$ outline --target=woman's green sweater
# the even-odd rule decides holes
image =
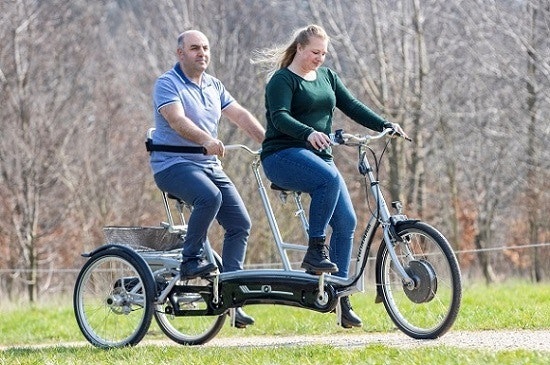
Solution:
[[[307,137],[314,131],[319,131],[328,134],[332,132],[333,115],[336,107],[351,119],[368,128],[378,131],[382,131],[385,120],[379,116],[354,97],[343,84],[335,72],[325,67],[317,69],[317,78],[312,81],[306,80],[285,68],[276,71],[266,86],[265,100],[267,125],[265,139],[262,145],[262,159],[272,153],[282,149],[293,147],[307,148]],[[332,159],[331,148],[315,152],[325,159]]]

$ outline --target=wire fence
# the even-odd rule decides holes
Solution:
[[[550,243],[535,244],[497,247],[455,251],[460,264],[464,284],[486,280],[483,269],[479,264],[478,255],[482,254],[486,255],[494,277],[497,281],[516,280],[535,281],[536,277],[534,264],[535,253],[538,257],[538,280],[550,281]],[[36,274],[38,287],[37,302],[45,301],[53,297],[71,297],[80,268],[51,268],[49,269],[38,269],[33,272]],[[27,291],[29,282],[26,278],[31,270],[19,269],[0,269],[0,304],[4,303],[25,301],[28,297]],[[366,288],[369,290],[369,283],[373,283],[375,257],[369,257],[365,273]],[[282,266],[277,263],[254,263],[245,265],[245,269],[276,269]],[[301,261],[294,261],[291,266],[299,268]],[[519,251],[526,251],[530,252],[517,255]]]

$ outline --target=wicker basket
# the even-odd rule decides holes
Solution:
[[[183,239],[181,235],[176,233],[170,233],[165,227],[152,227],[130,226],[108,226],[103,228],[105,239],[107,244],[120,244],[135,247],[144,247],[155,250],[166,251],[184,247],[183,246]]]

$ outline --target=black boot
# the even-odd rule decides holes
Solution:
[[[243,309],[241,307],[237,307],[236,309],[235,307],[235,320],[234,324],[236,328],[245,328],[249,325],[253,325],[255,322],[254,318],[245,313]]]
[[[341,315],[341,326],[344,328],[361,327],[362,323],[361,319],[354,313],[348,296],[340,297]]]
[[[329,254],[327,245],[325,243],[325,237],[315,237],[309,239],[309,243],[308,248],[304,257],[301,267],[306,269],[306,272],[311,273],[333,273],[338,271],[337,265],[333,263],[329,260]]]

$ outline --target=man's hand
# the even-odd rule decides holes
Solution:
[[[206,150],[206,154],[209,155],[217,155],[220,157],[224,157],[225,151],[225,147],[222,141],[221,141],[217,139],[212,139],[203,144],[203,146]]]

